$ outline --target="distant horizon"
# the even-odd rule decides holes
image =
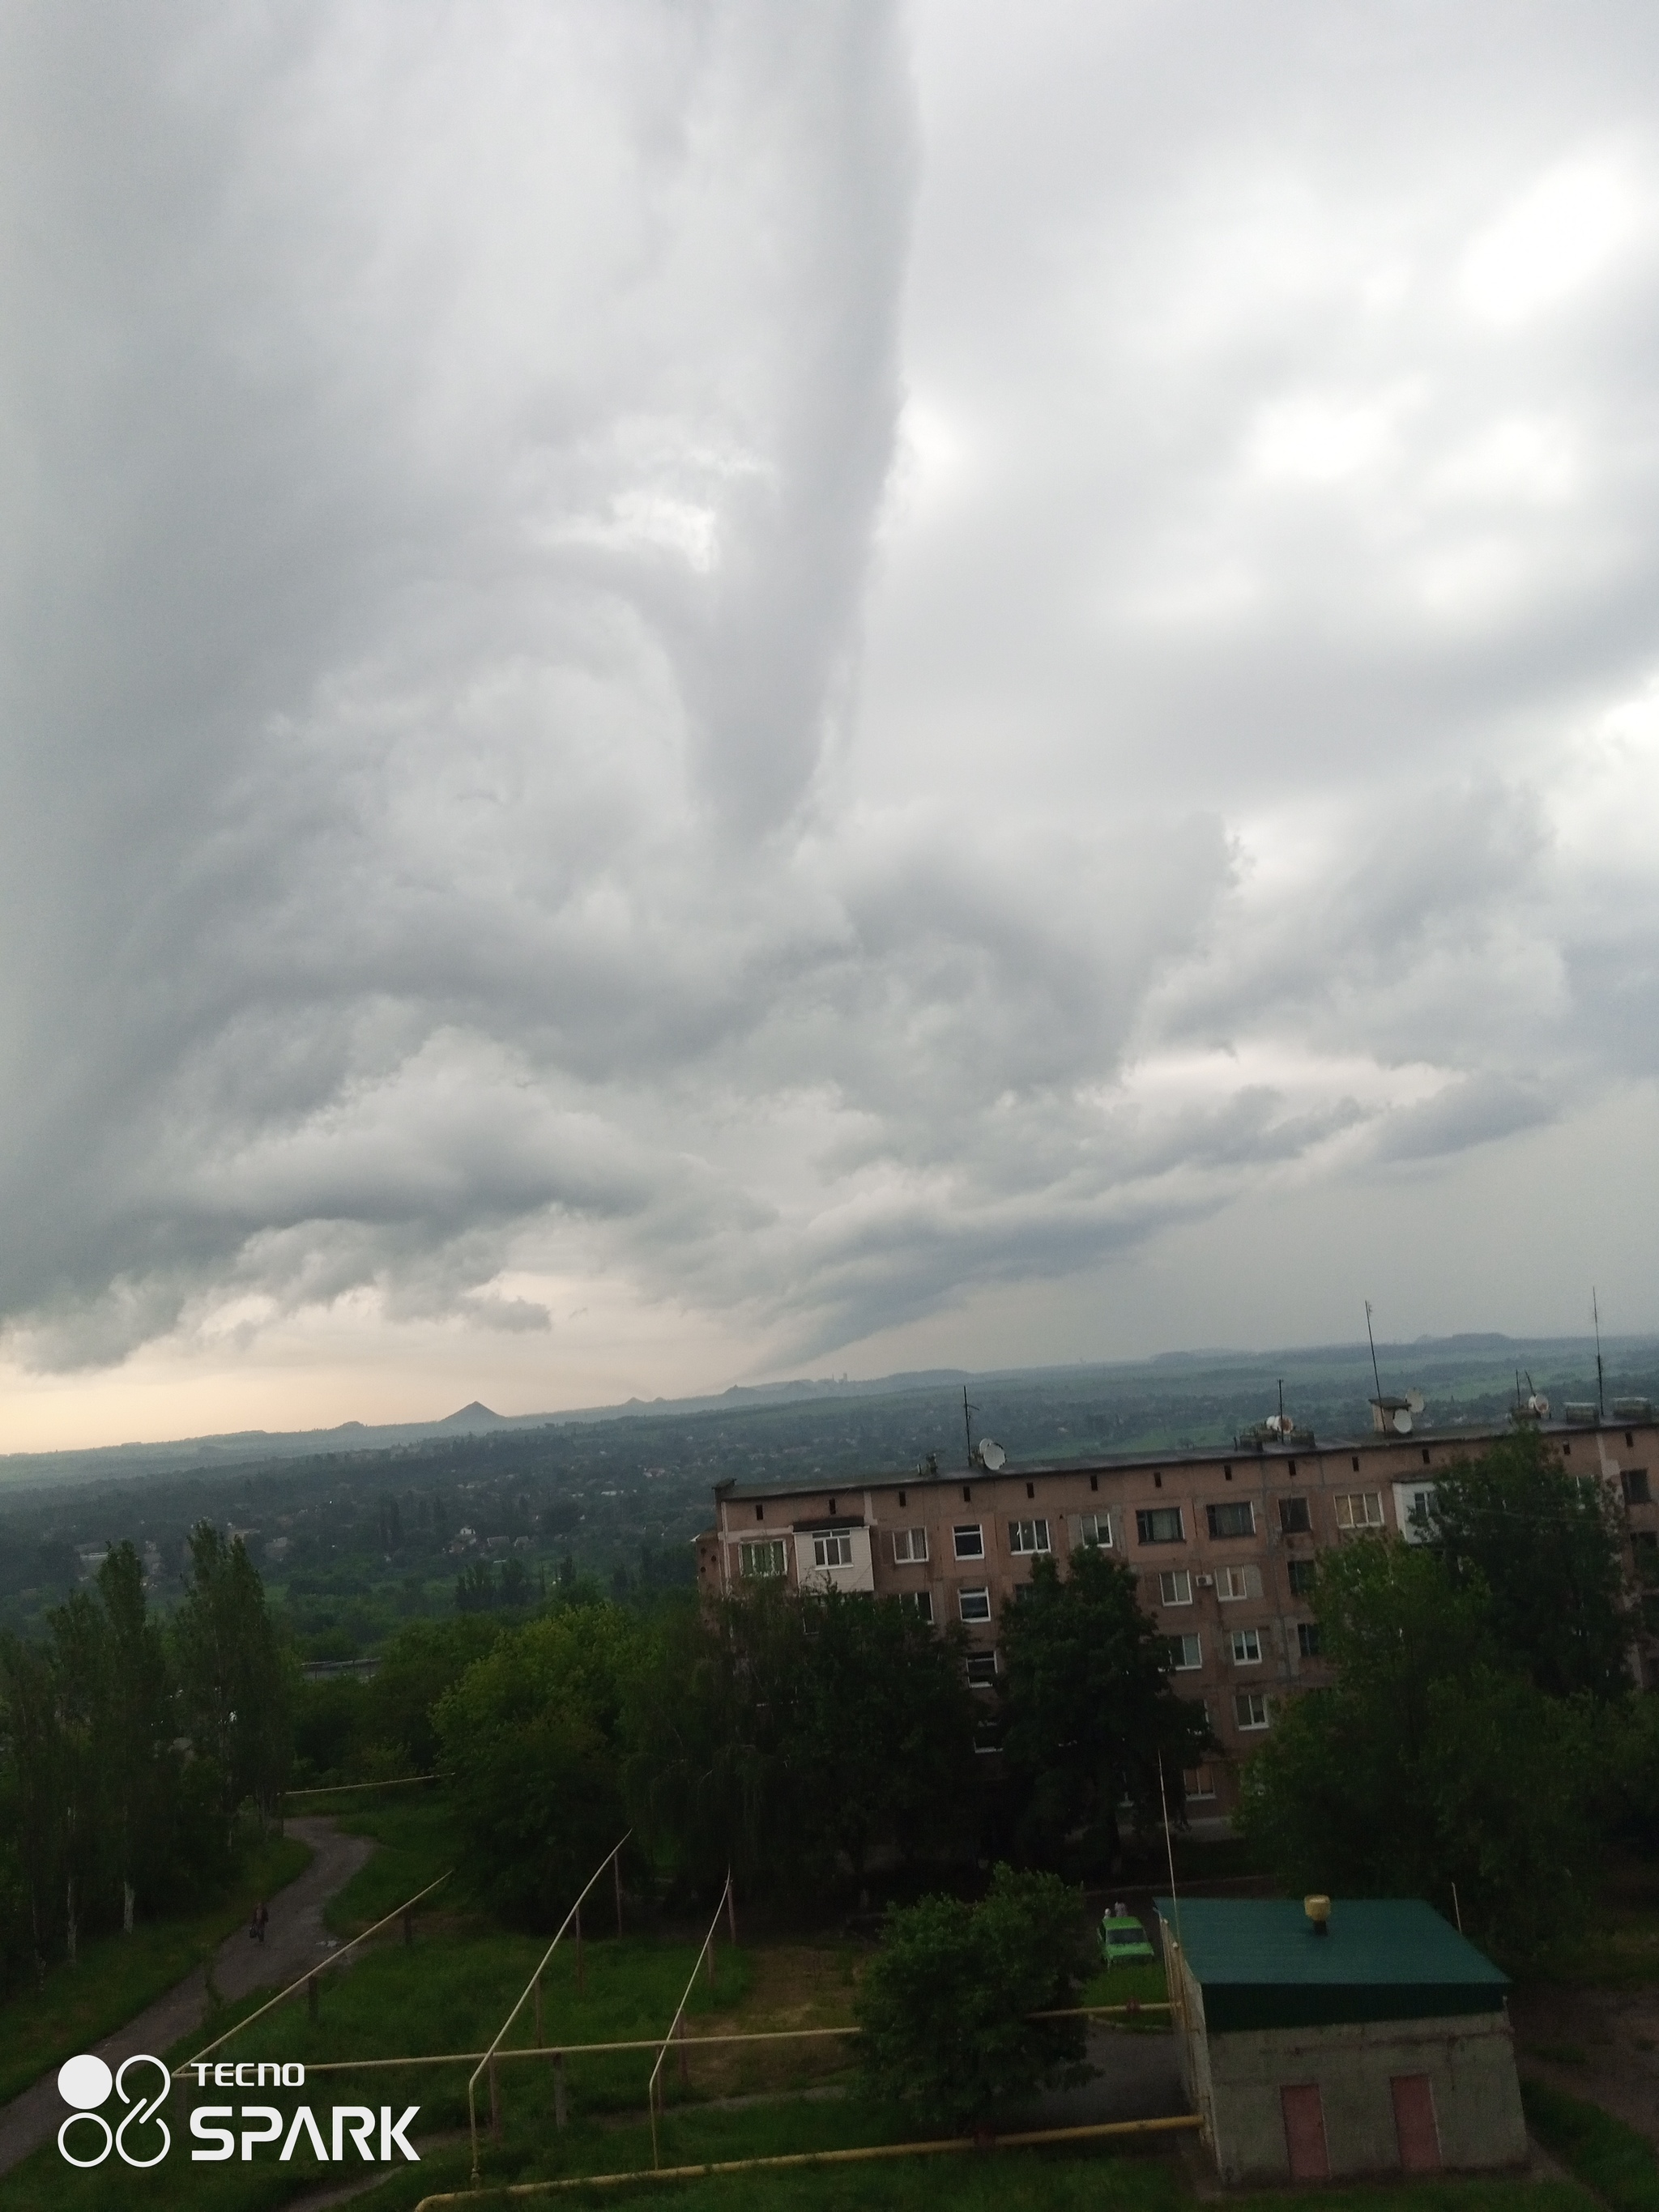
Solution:
[[[444,1414],[377,1420],[352,1416],[325,1425],[278,1428],[248,1426],[0,1450],[0,1468],[15,1462],[76,1458],[102,1454],[163,1452],[206,1446],[331,1438],[354,1432],[374,1437],[467,1430],[466,1416],[477,1413],[484,1418],[473,1434],[494,1423],[508,1428],[625,1418],[634,1412],[666,1413],[712,1410],[732,1400],[778,1401],[842,1390],[864,1396],[920,1390],[934,1384],[1133,1371],[1184,1363],[1222,1365],[1346,1358],[1369,1364],[1372,1348],[1364,1336],[1249,1347],[1168,1347],[1140,1357],[904,1369],[872,1376],[799,1376],[762,1382],[734,1382],[703,1391],[533,1407],[508,1413],[477,1397]],[[1441,1351],[1591,1349],[1596,1341],[1592,1332],[1519,1334],[1494,1330],[1463,1330],[1405,1338],[1376,1338],[1378,1359]],[[1659,1331],[1602,1332],[1602,1348],[1659,1346]]]

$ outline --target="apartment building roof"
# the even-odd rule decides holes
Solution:
[[[1410,1899],[1334,1899],[1324,1936],[1316,1934],[1300,1901],[1189,1899],[1179,1904],[1180,1944],[1189,1972],[1202,1990],[1206,2027],[1214,2033],[1473,2014],[1502,2009],[1506,1976],[1423,1900]],[[1165,1926],[1175,1926],[1176,1909],[1167,1897],[1155,1901]]]
[[[940,1485],[1102,1474],[1211,1464],[1221,1460],[1247,1465],[1255,1461],[1271,1464],[1332,1454],[1396,1451],[1403,1445],[1480,1446],[1512,1432],[1508,1421],[1474,1425],[1416,1426],[1409,1436],[1369,1432],[1355,1437],[1316,1437],[1311,1431],[1293,1431],[1281,1438],[1225,1441],[1206,1445],[1103,1454],[1078,1460],[1018,1462],[1010,1459],[994,1471],[977,1464],[940,1468],[933,1473],[916,1469],[842,1473],[818,1472],[798,1478],[751,1481],[726,1478],[714,1486],[717,1498],[744,1500],[902,1488],[924,1490]],[[1569,1438],[1602,1430],[1623,1430],[1633,1417],[1611,1415],[1599,1423],[1552,1421],[1532,1424],[1543,1435]],[[1642,1426],[1651,1424],[1651,1413],[1640,1418]]]

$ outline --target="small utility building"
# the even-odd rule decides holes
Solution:
[[[1184,2081],[1223,2181],[1250,2183],[1519,2166],[1528,2153],[1506,2000],[1507,1978],[1423,1901],[1403,1899],[1279,1901],[1161,1899],[1158,1904]]]

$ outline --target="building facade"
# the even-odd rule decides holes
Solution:
[[[1292,1430],[1225,1449],[1045,1465],[866,1477],[842,1485],[721,1483],[715,1487],[716,1525],[697,1540],[699,1588],[710,1599],[767,1581],[897,1596],[935,1625],[959,1624],[967,1637],[969,1684],[994,1692],[1000,1665],[998,1629],[1003,1607],[1040,1559],[1097,1544],[1137,1575],[1141,1606],[1170,1642],[1173,1687],[1206,1706],[1218,1753],[1186,1777],[1188,1816],[1196,1829],[1224,1823],[1237,1801],[1237,1767],[1269,1729],[1285,1695],[1328,1680],[1309,1600],[1318,1553],[1368,1534],[1418,1534],[1413,1509],[1446,1465],[1478,1455],[1502,1427],[1317,1442]],[[1659,1515],[1649,1484],[1659,1452],[1654,1414],[1646,1406],[1623,1417],[1541,1424],[1541,1433],[1566,1477],[1606,1484],[1624,1508],[1632,1592],[1655,1580],[1659,1565]],[[1659,1681],[1659,1644],[1638,1636],[1636,1662]]]
[[[1293,1900],[1158,1899],[1158,1906],[1183,2081],[1222,2181],[1245,2185],[1520,2167],[1528,2155],[1503,1973],[1419,1899],[1310,1900],[1324,1910],[1317,1923]]]

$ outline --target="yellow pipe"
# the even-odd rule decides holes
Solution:
[[[650,2168],[532,2183],[502,2185],[489,2193],[512,2198],[640,2181],[708,2178],[744,2172],[995,2148],[1033,2147],[1049,2143],[1189,2130],[1202,2127],[1200,2115],[1194,2115],[1015,2133],[992,2137],[988,2145],[971,2136],[780,2155],[662,2168]],[[436,2208],[477,2204],[475,2191],[434,2193],[420,2200],[414,2212],[436,2212]]]

